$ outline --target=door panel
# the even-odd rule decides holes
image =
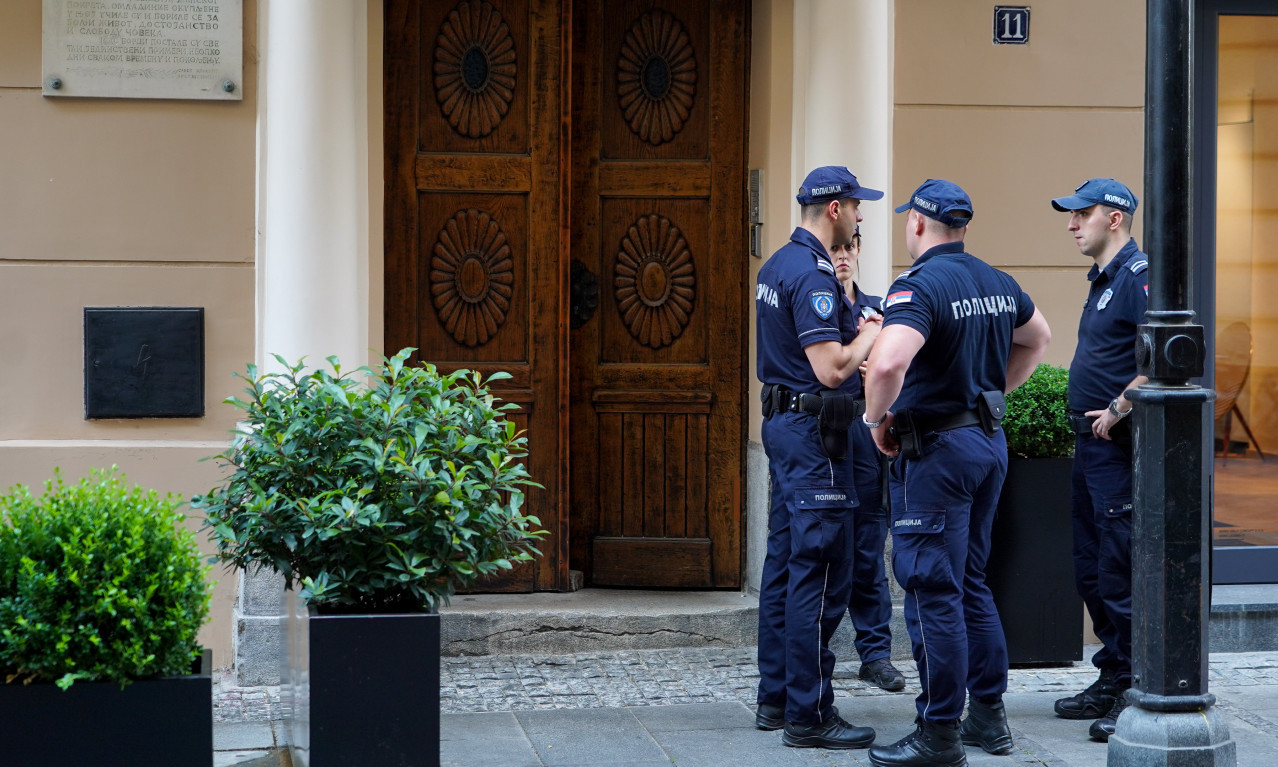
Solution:
[[[744,437],[745,273],[743,213],[746,9],[738,2],[578,2],[573,11],[574,164],[572,214],[573,255],[599,284],[598,311],[570,335],[572,456],[598,455],[598,461],[573,460],[572,557],[585,565],[588,582],[600,585],[667,587],[729,587],[740,585],[740,514]]]
[[[554,0],[468,0],[435,3],[389,0],[386,5],[386,347],[416,346],[416,358],[446,369],[468,368],[487,374],[501,370],[514,376],[493,386],[499,396],[522,407],[512,420],[529,435],[528,470],[545,489],[530,489],[526,507],[552,534],[542,545],[543,558],[481,586],[486,590],[562,589],[567,587],[567,517],[559,513],[566,492],[564,450],[567,424],[560,418],[565,340],[560,330],[561,278],[560,111],[562,103],[557,74],[562,66],[560,4]]]
[[[747,272],[744,209],[749,4],[722,0],[682,2],[612,2],[560,0],[386,0],[386,347],[416,346],[419,359],[444,367],[509,372],[514,378],[496,385],[501,397],[522,406],[514,420],[529,433],[529,471],[546,489],[529,492],[528,507],[551,533],[539,562],[483,586],[484,590],[568,589],[570,568],[583,570],[587,583],[644,587],[737,587],[741,576],[740,534],[745,434]]]

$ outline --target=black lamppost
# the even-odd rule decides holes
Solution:
[[[1203,326],[1194,324],[1188,301],[1191,239],[1191,61],[1194,0],[1147,0],[1147,29],[1144,242],[1151,261],[1147,321],[1138,331],[1137,350],[1140,372],[1151,381],[1128,395],[1134,402],[1133,571],[1133,688],[1128,694],[1133,705],[1122,713],[1108,747],[1108,767],[1198,766],[1233,767],[1237,752],[1224,716],[1214,707],[1215,697],[1208,692],[1207,634],[1210,606],[1210,503],[1205,440],[1206,411],[1215,393],[1189,383],[1203,374],[1205,351]]]

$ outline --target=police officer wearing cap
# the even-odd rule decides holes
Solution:
[[[1069,213],[1068,228],[1081,252],[1095,261],[1088,273],[1090,287],[1079,324],[1077,348],[1070,368],[1068,396],[1071,422],[1077,435],[1072,476],[1073,553],[1076,583],[1102,647],[1092,658],[1100,677],[1082,693],[1055,701],[1056,715],[1068,719],[1094,719],[1088,733],[1096,740],[1107,741],[1127,703],[1125,692],[1131,685],[1131,533],[1133,449],[1128,417],[1132,407],[1124,392],[1149,380],[1137,374],[1135,347],[1138,327],[1145,319],[1148,289],[1148,259],[1129,232],[1138,200],[1127,186],[1111,178],[1093,178],[1080,185],[1073,194],[1051,200],[1055,210]]]
[[[967,194],[953,182],[928,179],[896,212],[907,212],[905,242],[915,263],[894,281],[884,302],[885,320],[867,369],[865,418],[881,451],[894,458],[890,472],[894,575],[906,593],[904,611],[923,692],[916,698],[916,730],[895,744],[870,749],[869,758],[874,765],[966,765],[965,742],[993,753],[1008,753],[1013,748],[1002,700],[1007,683],[1007,651],[999,616],[985,578],[993,518],[1007,466],[1006,439],[999,425],[1004,411],[1003,394],[1025,382],[1041,358],[1051,337],[1046,321],[1014,279],[965,252],[963,239],[974,209]],[[959,723],[970,695],[969,717]]]
[[[844,298],[829,253],[833,243],[849,241],[860,220],[859,201],[881,199],[884,193],[861,186],[847,167],[823,166],[810,172],[795,197],[802,207],[801,225],[759,271],[756,293],[757,333],[757,374],[763,385],[763,446],[768,457],[771,488],[767,549],[760,586],[758,648],[760,678],[755,725],[762,729],[783,729],[782,742],[793,747],[862,748],[874,742],[874,729],[847,724],[834,708],[831,681],[835,659],[827,645],[847,605],[851,586],[853,513],[857,503],[852,463],[850,426],[864,406],[839,388],[857,372],[881,326],[877,320],[859,325],[850,305]]]
[[[887,533],[886,457],[877,450],[869,429],[859,418],[852,426],[855,485],[859,504],[854,515],[853,582],[847,611],[855,629],[854,646],[862,662],[858,674],[859,678],[888,691],[901,691],[905,685],[904,675],[891,663],[891,631],[892,601],[884,560],[884,550]],[[859,227],[847,243],[834,243],[831,254],[836,274],[859,322],[868,322],[881,317],[882,297],[866,294],[856,282],[861,248],[861,235]],[[862,376],[858,374],[850,377],[841,389],[863,400]]]

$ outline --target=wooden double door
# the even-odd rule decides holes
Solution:
[[[528,508],[551,534],[538,561],[486,586],[493,590],[566,590],[576,569],[589,585],[716,588],[740,586],[748,308],[745,179],[749,4],[741,0],[595,0],[387,0],[385,23],[386,210],[385,327],[387,349],[416,346],[418,359],[441,366],[512,374],[493,388],[520,408],[514,418],[529,436],[528,469],[544,488],[529,491]]]

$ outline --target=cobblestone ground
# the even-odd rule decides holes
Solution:
[[[441,663],[441,709],[443,713],[614,707],[736,701],[752,706],[758,679],[754,647],[748,648],[706,648],[585,653],[573,655],[515,655],[442,658]],[[215,680],[215,721],[261,721],[281,718],[280,687],[237,688],[226,677]],[[1211,656],[1209,683],[1211,688],[1256,685],[1278,685],[1278,653],[1226,653]],[[1066,667],[1011,669],[1008,692],[1074,692],[1088,686],[1097,672],[1085,660]],[[837,664],[834,682],[836,692],[845,695],[914,695],[919,688],[913,663],[898,664],[908,680],[905,693],[888,693],[856,679],[857,663]],[[1096,648],[1086,648],[1085,658]]]

